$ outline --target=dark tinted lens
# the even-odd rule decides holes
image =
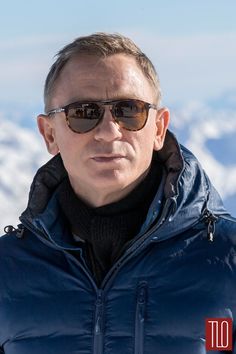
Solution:
[[[83,103],[81,104],[76,104],[74,107],[73,105],[68,108],[67,118],[69,123],[70,128],[74,131],[80,133],[84,133],[89,131],[93,129],[99,122],[101,115],[101,110],[99,106],[97,104],[93,103]]]
[[[130,130],[137,130],[142,129],[146,122],[147,118],[147,110],[144,102],[136,100],[128,100],[126,101],[121,101],[115,104],[114,110],[114,114],[119,125],[124,128]]]

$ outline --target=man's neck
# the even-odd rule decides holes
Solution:
[[[88,205],[95,208],[99,207],[119,201],[124,198],[134,190],[145,178],[149,172],[150,168],[149,168],[132,183],[126,186],[122,187],[118,186],[120,188],[116,190],[111,190],[103,188],[99,189],[93,189],[81,184],[70,176],[69,177],[70,183],[76,195]]]

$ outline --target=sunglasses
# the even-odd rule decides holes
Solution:
[[[57,113],[64,112],[66,117],[67,124],[72,131],[76,133],[85,133],[90,131],[96,127],[100,123],[103,118],[105,110],[105,106],[107,105],[111,106],[110,111],[115,122],[122,128],[132,131],[137,131],[141,129],[145,126],[150,108],[157,110],[157,106],[137,99],[125,99],[121,100],[115,100],[93,101],[75,102],[62,107],[51,110],[47,113],[48,117]]]

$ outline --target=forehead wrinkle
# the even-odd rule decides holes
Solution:
[[[145,78],[141,70],[131,58],[126,61],[120,61],[123,57],[116,56],[103,59],[87,58],[87,60],[82,61],[75,58],[68,63],[67,64],[61,74],[57,83],[56,91],[51,103],[54,105],[65,105],[76,101],[89,100],[95,101],[95,100],[118,99],[136,98],[143,100],[152,101],[152,99],[149,95],[150,84]]]

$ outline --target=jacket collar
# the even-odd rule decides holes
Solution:
[[[164,147],[156,153],[156,159],[164,165],[165,169],[165,180],[163,183],[163,200],[168,201],[168,209],[165,216],[169,216],[165,226],[165,238],[167,233],[172,236],[181,230],[187,228],[199,219],[206,208],[217,213],[225,212],[222,203],[218,194],[212,186],[208,178],[197,160],[192,153],[178,143],[173,133],[167,131]],[[34,224],[40,220],[44,220],[44,223],[53,223],[55,226],[54,220],[57,216],[58,210],[56,206],[55,193],[56,189],[67,175],[60,154],[58,154],[41,167],[36,174],[30,189],[28,205],[26,209],[22,214],[20,220],[24,223],[25,219],[27,223]],[[147,229],[157,209],[160,197],[156,195],[150,207],[145,224],[142,228],[143,231]]]

